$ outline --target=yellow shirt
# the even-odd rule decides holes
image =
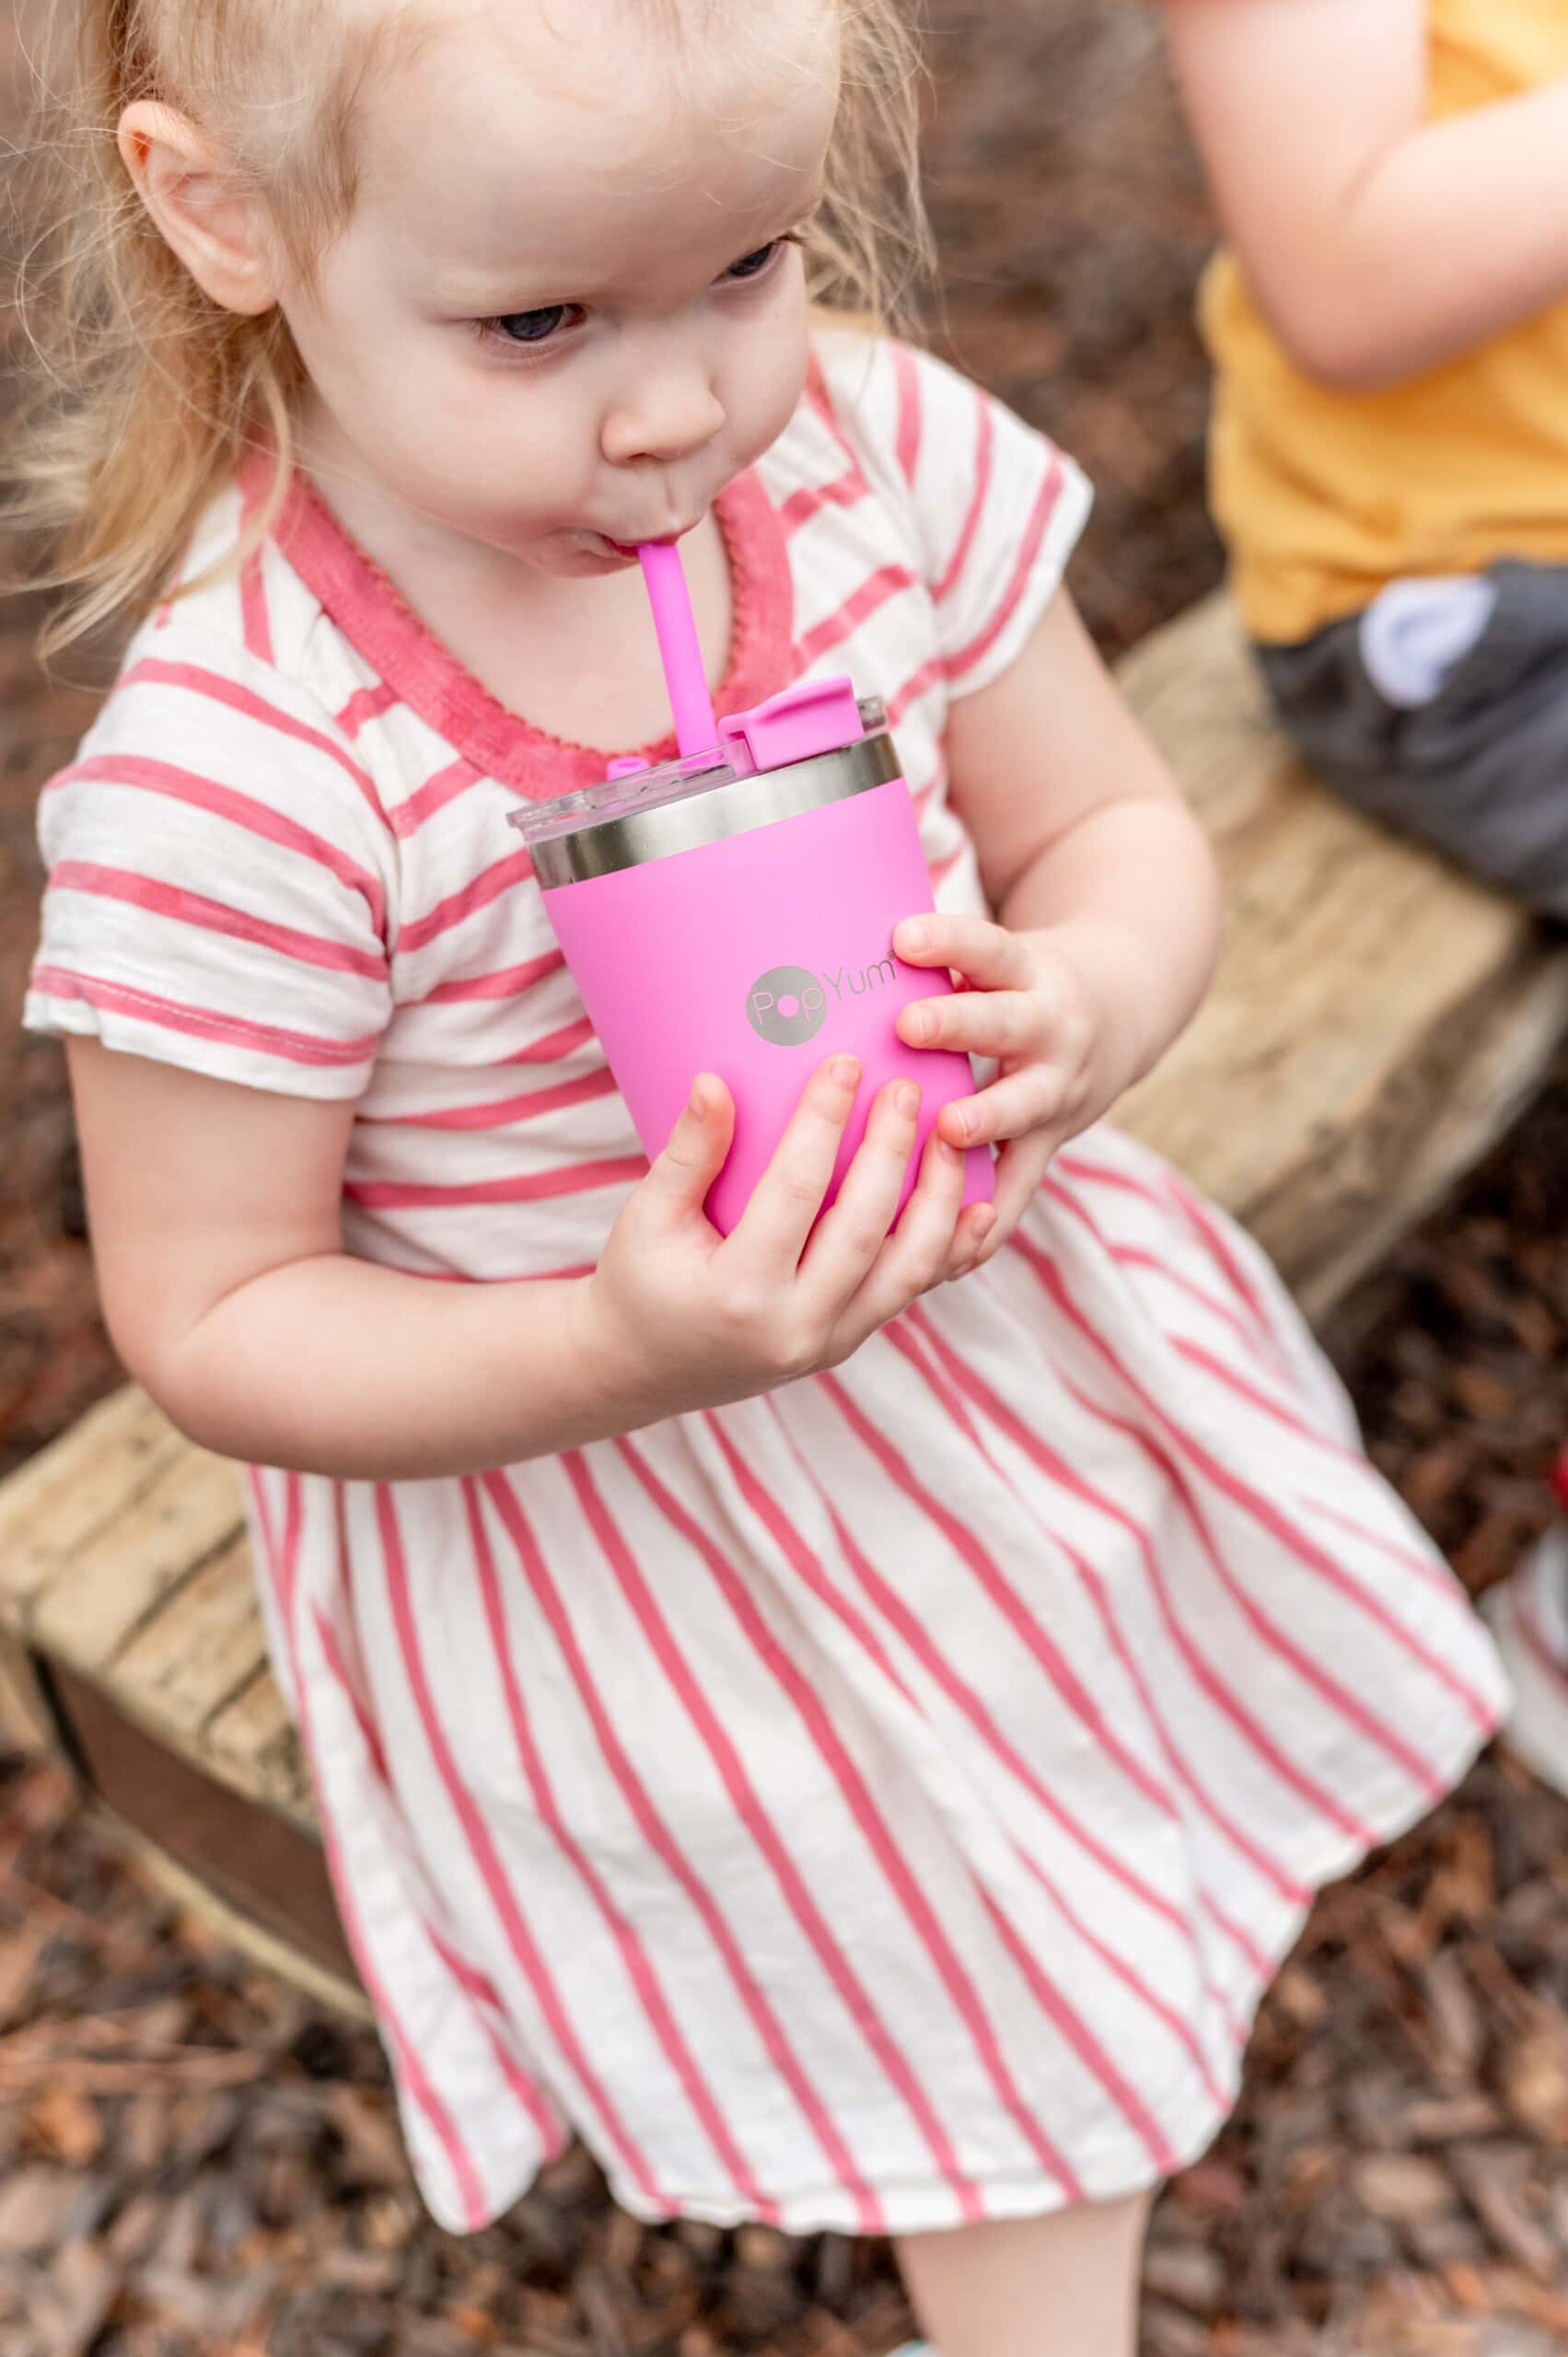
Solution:
[[[1543,563],[1568,562],[1568,300],[1415,381],[1366,395],[1322,390],[1296,371],[1260,317],[1235,257],[1223,250],[1209,267],[1200,313],[1217,376],[1210,464],[1214,509],[1231,552],[1235,587],[1250,635],[1267,643],[1299,643],[1330,621],[1361,610],[1390,579],[1479,571],[1505,554]],[[1434,118],[1485,105],[1568,74],[1568,0],[1429,0],[1429,113]]]

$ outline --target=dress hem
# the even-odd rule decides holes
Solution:
[[[1403,1779],[1375,1803],[1356,1805],[1374,1840],[1342,1833],[1311,1854],[1311,1864],[1288,1863],[1284,1870],[1312,1894],[1306,1904],[1283,1900],[1272,1920],[1253,1932],[1271,1969],[1236,1998],[1236,2011],[1250,2035],[1261,2003],[1322,1891],[1409,1831],[1438,1805]],[[1103,2202],[1121,2200],[1166,2182],[1135,2135],[1109,2138],[1095,2154],[1073,2156],[1084,2200]],[[951,2185],[928,2181],[894,2189],[873,2186],[886,2234],[899,2235],[952,2230],[960,2225]],[[970,2172],[987,2223],[1050,2215],[1073,2205],[1059,2181],[1041,2175],[986,2177]],[[649,2225],[684,2218],[725,2229],[758,2222],[757,2211],[741,2202],[697,2195],[672,2200],[666,2208],[652,2204],[612,2173],[605,2171],[611,2200],[630,2215]],[[784,2234],[857,2233],[853,2199],[842,2187],[820,2188],[774,2200],[772,2222]],[[1197,2122],[1189,2134],[1170,2139],[1177,2171],[1200,2159],[1230,2116],[1241,2089],[1241,2049],[1223,2107],[1203,2095]],[[1502,1713],[1488,1730],[1470,1728],[1433,1764],[1447,1793],[1456,1789],[1496,1732]],[[526,2198],[541,2173],[534,2169],[468,2231],[478,2231]],[[1168,2088],[1149,2104],[1156,2113],[1171,2099]],[[1184,2084],[1196,2085],[1197,2073],[1187,2073]]]

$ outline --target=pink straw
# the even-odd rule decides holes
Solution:
[[[646,542],[638,545],[637,552],[647,589],[666,678],[679,752],[684,757],[708,750],[717,745],[718,733],[678,543]]]

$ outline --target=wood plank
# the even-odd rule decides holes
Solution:
[[[119,1691],[134,1695],[167,1725],[195,1743],[228,1699],[247,1686],[265,1648],[260,1606],[251,1578],[249,1540],[242,1530],[236,1533],[187,1582],[178,1596],[143,1618],[99,1665],[99,1678]]]
[[[310,1997],[353,2020],[372,2026],[377,2016],[361,1983],[321,1964],[226,1901],[207,1883],[100,1798],[93,1801],[94,1813],[141,1873],[213,1933]]]
[[[224,1703],[203,1732],[201,1757],[215,1775],[238,1789],[250,1791],[268,1806],[300,1826],[314,1825],[315,1814],[309,1777],[299,1739],[263,1655],[259,1655],[253,1678],[239,1693]]]
[[[1228,923],[1214,986],[1193,1025],[1117,1113],[1120,1123],[1156,1146],[1257,1235],[1312,1316],[1323,1318],[1353,1283],[1488,1147],[1542,1074],[1568,1021],[1568,954],[1511,902],[1353,813],[1314,784],[1272,725],[1266,696],[1225,599],[1214,598],[1154,636],[1122,666],[1122,684],[1212,832],[1225,881]]]
[[[11,1625],[25,1627],[32,1601],[93,1538],[110,1527],[148,1491],[184,1472],[192,1449],[139,1387],[126,1387],[100,1403],[0,1484],[0,1584]]]
[[[25,1752],[48,1752],[57,1747],[58,1730],[29,1651],[0,1626],[0,1749],[12,1748]]]
[[[88,1789],[210,1887],[232,1909],[279,1936],[292,1933],[320,1967],[351,1982],[358,1977],[339,1918],[322,1850],[313,1828],[303,1831],[202,1771],[126,1713],[118,1701],[78,1674],[56,1664],[50,1673],[58,1705],[70,1723],[76,1765]]]
[[[67,1556],[52,1562],[47,1578],[28,1596],[27,1627],[30,1641],[91,1676],[104,1671],[131,1636],[208,1562],[237,1543],[243,1530],[241,1491],[235,1466],[184,1443],[179,1451],[157,1450],[125,1467],[124,1494],[118,1510]],[[29,1525],[35,1562],[42,1564],[50,1557],[49,1532]],[[100,1443],[85,1461],[101,1481],[107,1452]],[[146,1467],[157,1461],[159,1478],[149,1479]]]
[[[96,1677],[130,1716],[204,1772],[245,1794],[252,1794],[295,1827],[308,1830],[315,1824],[308,1778],[296,1732],[271,1675],[247,1535],[240,1530],[188,1581],[144,1617],[130,1636],[99,1665]]]

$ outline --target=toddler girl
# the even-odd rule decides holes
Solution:
[[[1501,1680],[1460,1593],[1359,1451],[1345,1402],[1259,1253],[1152,1155],[1095,1123],[1187,1019],[1214,950],[1215,895],[1203,842],[1104,674],[1059,583],[1087,496],[1069,459],[930,357],[808,312],[808,284],[865,308],[909,144],[910,62],[895,0],[88,0],[80,134],[110,181],[75,267],[77,381],[23,452],[33,507],[64,528],[55,643],[129,606],[143,613],[102,716],[41,802],[49,887],[27,1021],[67,1037],[106,1315],[126,1362],[189,1434],[245,1462],[270,1650],[308,1751],[343,1917],[380,2020],[420,2186],[443,2224],[471,2230],[510,2204],[575,2131],[634,2213],[889,2235],[945,2357],[1127,2351],[1149,2189],[1207,2142],[1233,2100],[1249,2021],[1314,1891],[1442,1795],[1494,1724]],[[900,957],[963,981],[900,1017],[904,1037],[993,1059],[985,1086],[945,1113],[895,1224],[917,1109],[890,1086],[834,1206],[818,1218],[858,1077],[841,1059],[805,1068],[795,1120],[731,1237],[703,1218],[733,1109],[710,1073],[650,1169],[575,995],[507,812],[671,749],[633,542],[679,536],[721,710],[838,670],[889,700],[938,901],[895,936]],[[995,1206],[958,1213],[964,1143],[999,1145]]]
[[[1550,0],[1167,0],[1175,62],[1231,247],[1210,270],[1202,312],[1217,374],[1211,489],[1241,610],[1283,720],[1318,774],[1353,801],[1558,920],[1568,919],[1568,212],[1561,199],[1568,145],[1568,10]],[[1568,1525],[1560,1523],[1487,1603],[1516,1689],[1510,1741],[1545,1778],[1568,1794]]]

